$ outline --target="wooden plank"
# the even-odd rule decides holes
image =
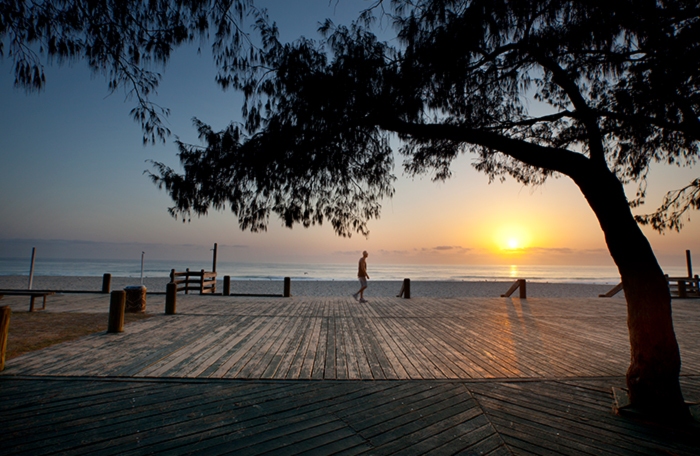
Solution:
[[[362,346],[365,352],[365,356],[369,364],[371,378],[376,379],[396,378],[386,356],[377,340],[375,333],[371,331],[368,323],[370,318],[358,318],[353,321],[357,335],[362,342]],[[390,371],[388,375],[385,372],[384,365]]]
[[[404,452],[427,454],[508,454],[509,449],[518,454],[698,454],[700,438],[695,429],[659,426],[615,416],[610,412],[608,379],[570,379],[565,382],[551,381],[506,382],[502,381],[456,382],[414,381],[354,382],[187,381],[140,380],[20,379],[0,375],[0,405],[14,403],[12,410],[3,410],[0,443],[7,454],[79,454],[90,452],[108,455],[184,453],[215,454],[239,450],[247,454],[303,452],[321,454],[354,454],[368,450],[377,455]],[[684,389],[700,392],[700,376],[683,378]]]
[[[417,384],[411,388],[404,388],[391,394],[398,399],[384,402],[373,398],[372,405],[364,403],[343,412],[341,416],[347,421],[354,423],[354,427],[366,437],[370,439],[380,435],[387,434],[384,438],[392,438],[387,433],[393,432],[399,428],[403,429],[411,423],[426,421],[422,418],[427,418],[435,413],[444,412],[451,409],[453,414],[460,412],[467,408],[474,408],[477,404],[462,387],[451,384],[444,384],[433,387],[427,388],[422,384]]]
[[[325,378],[326,374],[327,360],[329,357],[327,352],[328,350],[329,324],[329,320],[326,316],[319,318],[320,327],[317,346],[316,344],[314,355],[314,365],[313,363],[311,378],[318,380]],[[330,377],[334,377],[335,373],[334,371]]]
[[[552,450],[558,445],[564,446],[556,450],[569,452],[584,451],[621,453],[654,452],[660,448],[653,450],[657,445],[650,432],[639,429],[639,425],[611,414],[610,409],[610,393],[605,394],[608,399],[607,403],[587,406],[579,400],[580,396],[558,398],[556,394],[550,393],[549,398],[542,395],[543,387],[554,387],[550,381],[532,384],[525,384],[516,392],[513,385],[495,384],[488,387],[488,391],[482,386],[476,388],[481,390],[476,395],[488,415],[493,418],[496,426],[507,426],[507,429],[500,429],[504,436],[512,436],[521,440],[529,441]],[[516,429],[520,434],[511,434],[512,429]],[[630,436],[620,440],[619,435]],[[696,442],[700,445],[700,440],[696,437]],[[676,440],[681,436],[676,435]]]
[[[314,318],[310,320],[312,324],[309,335],[306,339],[306,343],[301,348],[299,355],[302,359],[301,365],[296,378],[309,379],[314,378],[314,370],[316,365],[322,366],[326,363],[322,361],[325,356],[325,347],[321,346],[322,341],[321,334],[322,318]]]
[[[292,298],[288,301],[263,298],[243,298],[183,296],[177,316],[159,316],[126,326],[126,332],[119,335],[97,334],[10,360],[3,375],[120,376],[212,377],[271,378],[283,375],[287,378],[365,379],[404,378],[464,379],[469,378],[558,378],[588,376],[623,376],[629,361],[629,344],[626,333],[624,304],[613,300],[582,299],[574,301],[530,298],[527,302],[506,302],[500,299],[412,299],[378,298],[367,304],[357,304],[349,298]],[[684,375],[700,372],[700,350],[695,333],[700,314],[697,306],[674,302],[675,328],[682,354]],[[108,303],[104,295],[80,296],[64,306],[64,296],[56,297],[55,307],[77,312],[90,305],[96,311],[104,311]]]
[[[383,370],[387,378],[400,379],[419,378],[418,372],[410,361],[405,356],[401,349],[390,334],[382,322],[381,318],[377,319],[372,319],[368,321],[368,326],[371,331],[377,335],[377,342],[379,347],[379,351],[385,355],[385,360],[387,364],[383,365]],[[401,360],[405,360],[406,368]]]
[[[442,378],[442,373],[422,350],[424,349],[420,343],[416,343],[404,326],[399,320],[391,319],[383,320],[393,333],[396,340],[402,347],[405,355],[408,357],[422,379],[427,379]]]
[[[340,378],[338,371],[338,363],[337,365],[338,358],[336,342],[335,319],[333,318],[327,318],[327,335],[326,352],[324,374],[324,379],[336,379]]]
[[[290,369],[297,354],[308,337],[307,334],[309,322],[307,319],[296,318],[292,327],[288,327],[285,334],[282,337],[282,341],[277,351],[273,356],[265,371],[262,373],[261,378],[285,378],[298,379],[298,376],[291,375]]]
[[[294,342],[292,348],[288,353],[285,360],[285,368],[275,377],[280,378],[296,379],[303,378],[311,378],[311,366],[306,374],[302,374],[302,368],[313,339],[318,337],[315,333],[314,328],[320,323],[319,319],[313,316],[307,317],[299,317],[299,324],[300,331],[293,339]],[[313,364],[313,353],[311,353],[311,361]],[[317,339],[313,349],[314,351],[317,344]]]
[[[283,350],[290,341],[292,333],[298,337],[302,335],[304,330],[302,323],[303,319],[292,317],[281,319],[278,330],[260,347],[257,357],[252,359],[239,375],[243,378],[271,378],[276,370],[281,356],[277,354]],[[269,374],[266,374],[269,368]]]
[[[229,370],[226,375],[231,378],[251,378],[249,374],[256,367],[258,363],[262,362],[266,355],[268,350],[282,331],[286,322],[288,322],[288,317],[272,317],[267,331],[256,338],[247,346],[247,350],[239,357],[238,363]]]
[[[334,325],[335,329],[336,359],[335,363],[336,367],[336,379],[345,380],[350,379],[352,374],[355,378],[359,378],[354,374],[356,371],[351,364],[348,353],[349,350],[344,326],[346,326],[345,319],[341,317],[339,318],[334,318]]]
[[[350,336],[349,338],[351,343],[358,369],[359,378],[367,380],[375,379],[370,364],[369,353],[371,353],[369,349],[369,342],[367,339],[360,336],[356,322],[357,318],[348,318],[346,321]]]
[[[249,350],[265,335],[274,328],[277,319],[273,317],[260,317],[262,324],[257,330],[241,341],[237,347],[226,354],[225,359],[222,358],[222,362],[217,363],[216,369],[208,369],[202,374],[212,378],[233,378],[240,368],[234,368],[247,354]]]

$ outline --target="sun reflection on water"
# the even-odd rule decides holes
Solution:
[[[510,265],[509,276],[511,278],[518,278],[518,266],[516,265]]]

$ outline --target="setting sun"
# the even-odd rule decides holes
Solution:
[[[528,230],[522,226],[516,225],[507,225],[501,227],[494,232],[493,240],[497,249],[503,253],[511,254],[524,252],[530,244],[531,240],[531,237]]]

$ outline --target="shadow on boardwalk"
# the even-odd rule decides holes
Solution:
[[[700,454],[700,429],[652,425],[613,415],[611,387],[624,385],[624,371],[629,354],[624,325],[624,304],[621,300],[475,299],[380,299],[362,307],[345,298],[244,299],[188,297],[179,301],[178,316],[159,316],[128,326],[126,332],[118,335],[98,334],[10,360],[0,380],[0,448],[7,454],[337,454]],[[684,364],[682,382],[686,400],[700,400],[700,352],[696,336],[700,313],[696,303],[674,303],[674,313]],[[65,297],[48,304],[51,311],[104,311],[105,297]]]

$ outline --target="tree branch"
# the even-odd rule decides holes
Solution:
[[[396,119],[384,119],[376,123],[380,128],[419,139],[430,140],[447,140],[481,146],[498,151],[528,165],[558,172],[574,178],[583,172],[590,164],[590,160],[582,154],[565,149],[543,146],[526,141],[507,137],[497,133],[463,127],[455,125],[439,124],[424,124],[407,122]]]
[[[605,152],[603,144],[602,135],[597,121],[597,117],[594,112],[586,102],[578,87],[563,68],[553,59],[537,49],[531,49],[530,52],[538,63],[546,70],[552,73],[553,82],[560,86],[567,94],[575,108],[579,119],[584,125],[588,133],[589,137],[588,145],[590,150],[591,158],[600,163],[605,163]]]

